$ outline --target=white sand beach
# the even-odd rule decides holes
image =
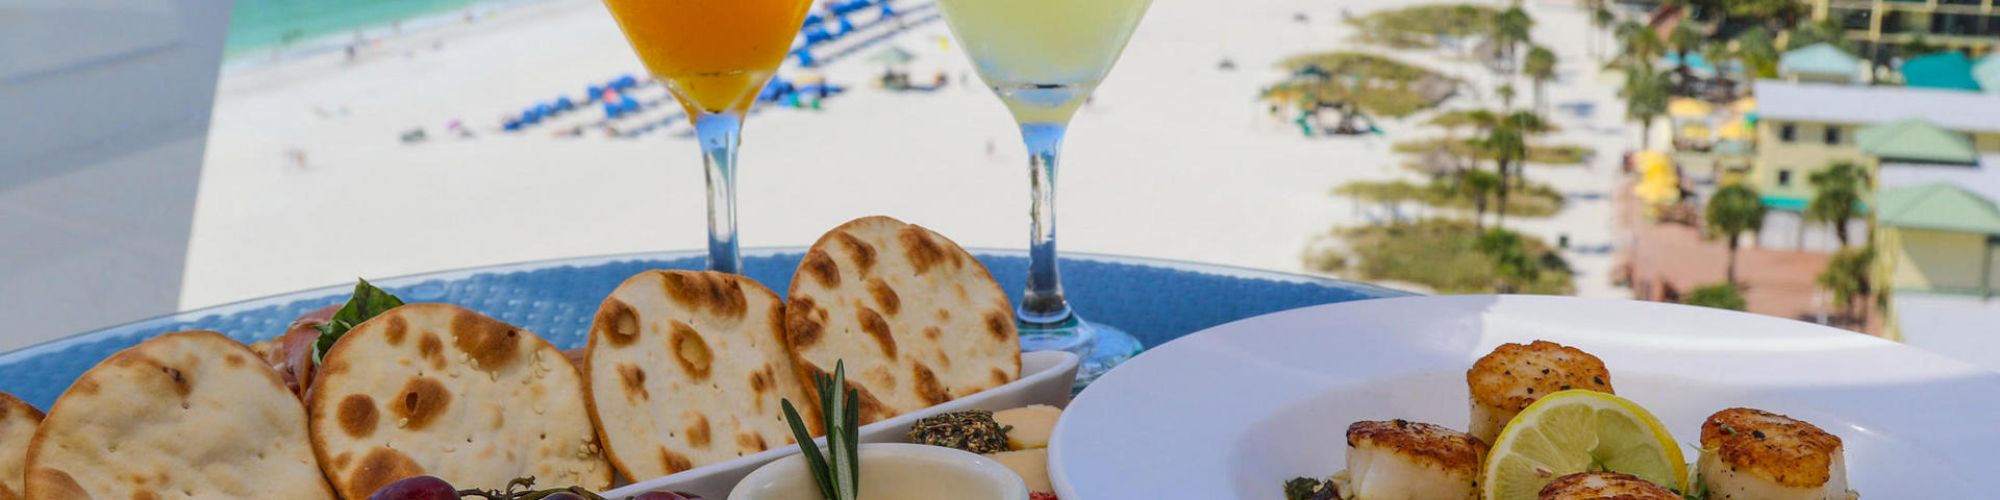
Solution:
[[[221,79],[190,243],[181,306],[190,308],[372,277],[557,257],[699,248],[705,243],[702,167],[684,123],[636,139],[555,137],[549,123],[508,135],[496,131],[502,114],[641,68],[600,3],[590,0],[545,0],[509,8],[472,22],[391,38],[362,50],[354,63],[337,53],[228,71]],[[1415,179],[1389,143],[1438,133],[1419,125],[1429,114],[1382,122],[1384,137],[1304,139],[1290,123],[1274,123],[1255,99],[1260,89],[1283,75],[1272,64],[1294,53],[1339,49],[1374,50],[1348,42],[1340,16],[1408,2],[1291,0],[1156,1],[1119,65],[1073,123],[1059,180],[1062,250],[1192,260],[1300,273],[1306,245],[1334,227],[1364,223],[1352,202],[1329,195],[1331,188],[1353,180]],[[852,91],[825,101],[822,111],[769,107],[749,119],[741,161],[739,215],[744,246],[802,246],[847,218],[882,213],[927,226],[971,247],[1023,248],[1027,238],[1028,178],[1018,136],[1002,106],[985,88],[954,83],[935,92],[891,93],[868,84],[882,68],[865,56],[892,44],[918,54],[911,71],[919,81],[940,70],[955,80],[970,70],[941,22],[934,20],[823,68],[827,79]],[[1586,15],[1567,3],[1530,3],[1537,40],[1559,52],[1561,78],[1547,90],[1553,102],[1596,102],[1594,118],[1557,117],[1564,131],[1548,141],[1588,145],[1599,152],[1590,167],[1530,167],[1528,176],[1574,195],[1565,211],[1549,219],[1511,219],[1511,227],[1586,248],[1617,244],[1610,202],[1620,152],[1631,143],[1613,87],[1595,81],[1597,64],[1585,54]],[[1626,296],[1608,283],[1610,253],[1570,253],[1581,296]],[[1395,57],[1466,77],[1485,90],[1491,75],[1474,64],[1446,62],[1436,52],[1398,52]],[[478,136],[461,139],[444,131],[451,120],[463,120]],[[403,145],[399,134],[423,127],[430,140]],[[1477,96],[1460,96],[1446,107],[1477,107]],[[1235,60],[1235,71],[1217,69],[1223,58]]]

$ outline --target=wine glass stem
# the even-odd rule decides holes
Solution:
[[[732,111],[719,113],[700,113],[693,121],[703,154],[706,184],[708,220],[708,248],[707,269],[711,271],[741,274],[741,262],[735,212],[736,165],[743,119],[742,114]]]
[[[1064,297],[1058,268],[1056,238],[1056,194],[1055,185],[1061,145],[1066,131],[1066,124],[1042,124],[1021,124],[1021,131],[1029,153],[1032,197],[1031,206],[1031,237],[1029,270],[1022,300],[1016,315],[1022,322],[1033,324],[1054,324],[1068,321],[1073,314]]]

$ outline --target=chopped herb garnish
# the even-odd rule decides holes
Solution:
[[[1329,478],[1325,480],[1308,477],[1297,477],[1285,482],[1284,488],[1286,500],[1340,500],[1338,484]]]

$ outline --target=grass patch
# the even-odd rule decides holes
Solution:
[[[1340,230],[1336,233],[1345,240],[1348,251],[1325,250],[1307,256],[1307,266],[1324,272],[1345,271],[1347,275],[1366,280],[1392,280],[1426,285],[1441,294],[1491,293],[1499,289],[1495,260],[1480,247],[1481,233],[1468,222],[1448,219],[1429,219],[1411,223],[1360,227]],[[1522,248],[1537,272],[1533,280],[1511,285],[1514,293],[1553,294],[1574,294],[1573,274],[1564,260],[1539,239],[1522,236]],[[1341,267],[1327,267],[1335,262]]]
[[[1493,7],[1467,4],[1434,4],[1376,11],[1366,15],[1348,18],[1346,22],[1356,30],[1353,41],[1398,49],[1425,49],[1438,48],[1438,34],[1461,38],[1484,35],[1492,31],[1493,22],[1501,13]]]
[[[1527,162],[1531,164],[1577,166],[1583,165],[1592,152],[1589,148],[1573,145],[1530,145],[1528,149]]]
[[[1555,166],[1581,166],[1592,151],[1587,147],[1572,145],[1528,145],[1527,162],[1534,165]],[[1462,157],[1479,153],[1473,144],[1474,139],[1460,139],[1454,140],[1441,137],[1407,140],[1395,142],[1392,146],[1393,151],[1404,154],[1421,155],[1437,149],[1448,149],[1453,156]],[[1477,154],[1480,161],[1490,161],[1491,158],[1483,154]]]
[[[1365,53],[1338,51],[1297,55],[1282,61],[1279,66],[1293,75],[1306,68],[1315,67],[1329,76],[1320,81],[1296,77],[1291,77],[1266,89],[1264,98],[1297,102],[1352,102],[1369,114],[1395,118],[1401,118],[1433,107],[1456,92],[1458,81],[1425,68],[1386,57]]]
[[[1350,182],[1335,189],[1334,194],[1356,198],[1368,202],[1390,204],[1416,202],[1430,207],[1461,210],[1470,212],[1475,210],[1477,200],[1473,195],[1462,190],[1454,189],[1449,179],[1420,184],[1404,181],[1375,182],[1365,181]],[[1560,211],[1565,204],[1561,194],[1548,185],[1531,183],[1525,187],[1516,187],[1510,191],[1506,215],[1520,217],[1549,217]],[[1488,210],[1498,209],[1497,196],[1488,196]]]

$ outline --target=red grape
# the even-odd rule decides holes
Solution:
[[[1029,500],[1059,500],[1055,494],[1047,492],[1032,492]]]
[[[416,476],[397,481],[375,492],[370,496],[368,500],[460,500],[456,489],[446,481],[433,476]]]
[[[583,496],[574,493],[566,492],[558,492],[542,497],[545,500],[586,500]]]
[[[690,493],[680,492],[659,492],[648,492],[637,496],[632,500],[703,500],[701,496]]]

